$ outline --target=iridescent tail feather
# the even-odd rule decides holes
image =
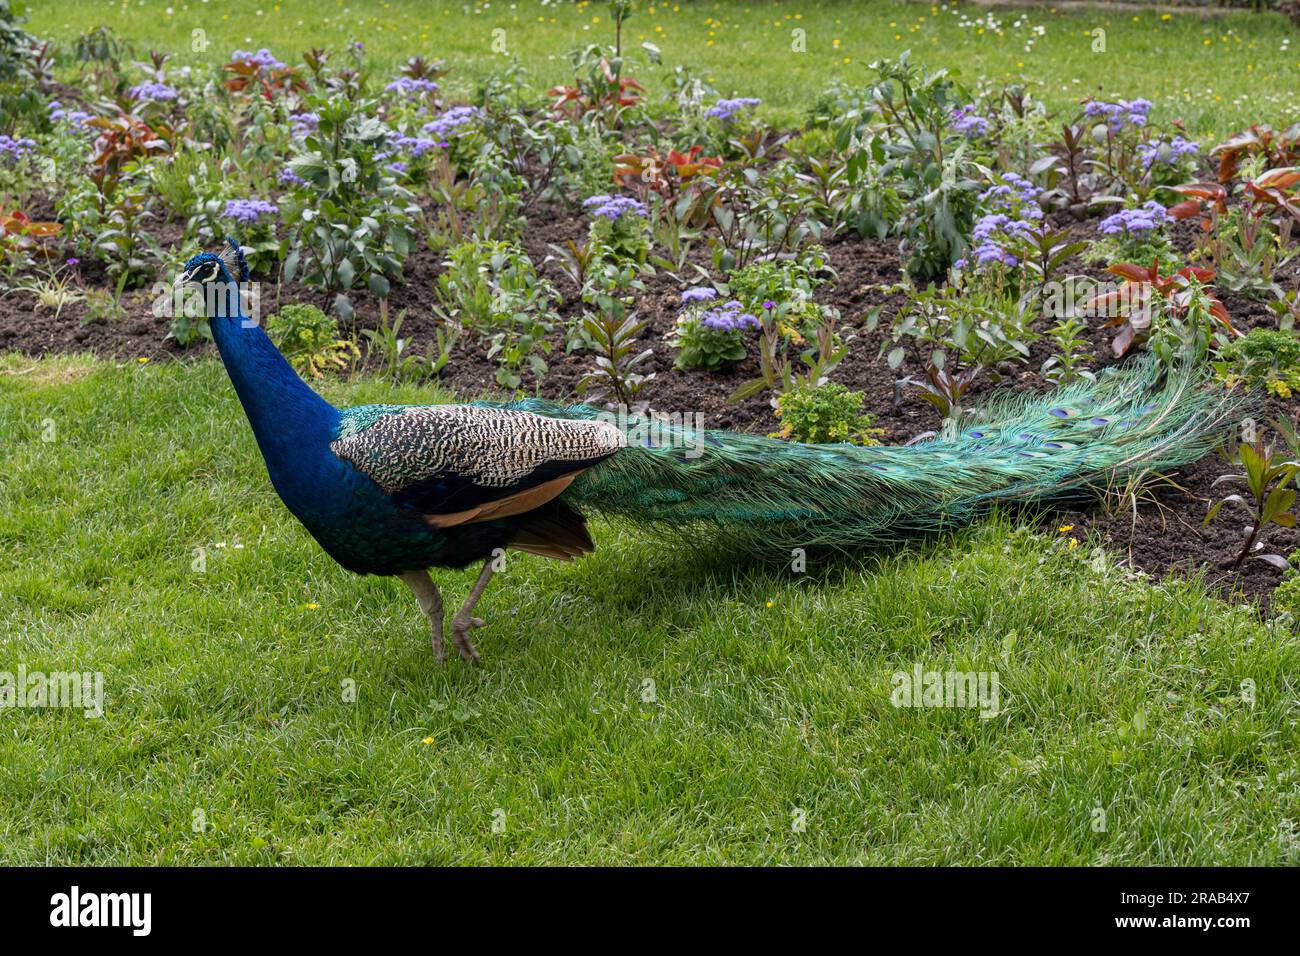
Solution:
[[[985,406],[959,434],[903,447],[799,444],[753,435],[660,425],[646,438],[635,420],[625,423],[630,446],[579,476],[563,498],[579,508],[682,530],[710,526],[755,552],[788,547],[872,547],[968,523],[1000,503],[1046,502],[1110,484],[1149,470],[1167,470],[1198,460],[1223,441],[1248,409],[1242,398],[1206,381],[1204,374],[1190,369],[1169,370],[1148,358],[1046,396],[1005,396]],[[604,414],[597,409],[529,400],[511,406],[555,417],[592,418]]]

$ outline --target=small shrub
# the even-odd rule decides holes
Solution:
[[[779,397],[775,414],[782,424],[778,434],[781,438],[808,443],[850,443],[866,445],[880,444],[876,436],[883,435],[883,430],[874,427],[874,420],[871,415],[862,413],[863,393],[849,390],[840,383],[829,382],[818,385],[802,383]]]
[[[1296,390],[1300,390],[1300,337],[1293,331],[1276,331],[1257,327],[1243,337],[1229,341],[1219,350],[1218,359],[1213,364],[1219,378],[1230,387],[1243,383],[1251,389],[1261,389],[1278,398],[1290,398]]]
[[[308,304],[289,304],[267,319],[267,334],[300,374],[318,378],[329,368],[344,369],[361,356],[358,347],[352,340],[340,337],[335,320],[315,306]]]

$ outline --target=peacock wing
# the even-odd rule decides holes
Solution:
[[[406,406],[371,405],[344,410],[331,450],[370,478],[402,508],[419,514],[437,528],[489,520],[536,510],[556,498],[581,471],[608,457],[627,444],[623,433],[609,422],[550,418],[520,410],[466,405]]]

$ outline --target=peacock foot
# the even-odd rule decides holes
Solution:
[[[452,627],[453,642],[462,658],[476,664],[482,663],[480,655],[468,636],[470,630],[484,627],[486,623],[483,619],[458,614],[453,618]]]
[[[421,610],[430,621],[432,649],[436,662],[446,665],[447,655],[444,639],[443,602],[439,591],[426,571],[411,571],[401,575],[401,579],[415,595]]]
[[[440,615],[431,619],[431,641],[433,654],[437,663],[444,666],[447,661],[447,653],[443,633],[443,622]]]

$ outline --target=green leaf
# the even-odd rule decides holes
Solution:
[[[337,273],[339,283],[346,289],[351,289],[355,276],[355,268],[350,259],[344,259],[338,264]]]

